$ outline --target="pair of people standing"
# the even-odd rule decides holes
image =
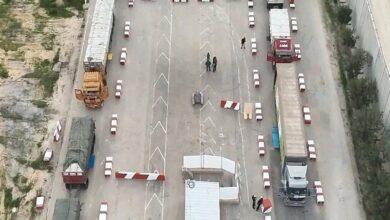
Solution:
[[[213,69],[213,72],[215,72],[217,67],[217,59],[214,55],[212,63],[211,63],[210,61],[210,55],[208,51],[207,55],[206,66],[207,71],[211,71],[211,65],[212,64]]]
[[[252,195],[252,206],[254,210],[256,206],[256,211],[259,211],[261,204],[262,206],[263,201],[263,197],[259,197],[261,198],[257,201],[257,208],[256,205],[256,196],[254,195]]]

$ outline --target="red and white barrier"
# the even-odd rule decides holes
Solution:
[[[262,166],[262,175],[264,187],[265,189],[269,189],[271,187],[270,178],[269,170],[268,166]]]
[[[261,206],[261,209],[262,213],[268,214],[269,213],[272,211],[272,204],[270,199],[268,198],[263,198],[263,202]],[[270,219],[269,217],[268,219]]]
[[[149,173],[131,172],[124,172],[118,171],[115,173],[115,177],[118,179],[129,179],[131,180],[136,179],[140,180],[157,181],[164,181],[165,179],[165,175],[157,173]]]
[[[221,100],[220,103],[220,107],[223,108],[228,109],[232,109],[238,111],[240,108],[240,103],[231,101]]]
[[[307,146],[309,154],[309,159],[315,161],[317,157],[316,154],[316,150],[315,145],[313,140],[308,140],[307,142]]]
[[[60,139],[60,135],[62,128],[60,121],[57,121],[56,128],[55,126],[53,137],[55,142],[58,142]]]
[[[319,181],[314,181],[314,186],[316,193],[316,201],[318,205],[320,205],[324,204],[325,200],[324,201],[324,196],[321,182]]]

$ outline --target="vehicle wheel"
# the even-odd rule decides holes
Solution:
[[[65,184],[66,189],[70,190],[68,189],[70,189],[70,184]]]

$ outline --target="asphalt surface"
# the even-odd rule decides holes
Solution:
[[[273,197],[273,219],[363,219],[357,210],[360,209],[353,180],[353,173],[334,80],[328,53],[318,0],[303,4],[297,4],[297,9],[291,13],[298,17],[299,33],[292,36],[301,43],[303,58],[298,64],[298,70],[304,72],[307,77],[308,90],[301,99],[311,107],[313,124],[306,128],[307,136],[316,140],[319,157],[316,163],[309,162],[309,176],[310,184],[319,177],[324,186],[326,205],[318,208],[312,198],[305,208],[286,208],[277,196],[280,180],[279,152],[272,149],[272,126],[276,124],[273,88],[274,75],[270,64],[265,61],[269,43],[266,39],[268,32],[268,12],[264,4],[256,2],[254,8],[256,25],[253,29],[248,27],[248,7],[245,1],[216,1],[212,3],[203,3],[196,1],[172,4],[169,0],[159,1],[136,1],[134,8],[128,8],[126,1],[116,3],[115,10],[116,19],[112,44],[113,59],[108,65],[108,82],[111,94],[104,107],[97,110],[86,109],[82,103],[72,98],[70,116],[92,115],[96,121],[97,130],[95,167],[89,174],[90,184],[88,190],[76,192],[67,192],[59,175],[66,150],[66,139],[70,125],[65,131],[65,138],[57,171],[48,216],[52,213],[54,198],[79,195],[83,204],[81,219],[97,219],[100,201],[109,202],[109,219],[184,219],[184,184],[181,171],[183,156],[204,154],[219,155],[238,162],[240,183],[240,203],[236,205],[221,204],[221,219],[258,219],[262,215],[251,208],[251,194]],[[103,164],[105,156],[114,156],[114,171],[160,172],[166,175],[166,182],[146,182],[105,178],[103,174]],[[241,111],[219,108],[220,99],[239,101],[243,107],[245,102],[262,102],[264,121],[244,120]],[[272,190],[264,191],[260,170],[262,165],[271,165]],[[206,72],[205,59],[207,52],[218,59],[217,72]],[[191,106],[191,93],[197,90],[203,91],[206,103],[202,106]],[[266,138],[267,154],[261,158],[257,155],[257,137],[260,133]],[[117,135],[109,134],[110,114],[119,114],[119,126]],[[118,100],[113,97],[114,86],[117,79],[123,80],[124,88],[122,98]],[[261,88],[254,89],[252,71],[255,67],[261,71]],[[128,47],[127,62],[125,66],[119,65],[119,52],[122,47]],[[133,23],[130,39],[123,38],[124,23],[128,20]],[[249,42],[252,37],[256,38],[259,53],[255,56],[251,55]],[[81,85],[82,71],[81,67],[75,82],[75,88]],[[240,49],[240,39],[245,36],[247,40],[246,49]],[[197,179],[208,180],[207,176],[199,175]]]

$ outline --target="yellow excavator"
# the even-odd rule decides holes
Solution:
[[[102,107],[105,99],[108,98],[108,89],[107,84],[104,73],[98,72],[99,71],[96,71],[92,72],[85,72],[83,78],[83,84],[82,89],[75,89],[75,94],[77,99],[85,102],[86,107],[93,108],[97,108]]]

